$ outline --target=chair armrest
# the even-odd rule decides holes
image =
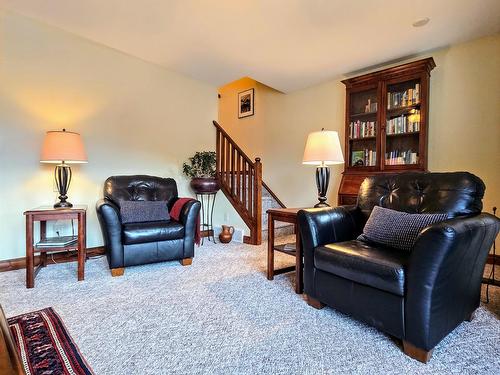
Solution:
[[[179,216],[179,222],[183,224],[185,226],[192,225],[194,229],[195,228],[194,223],[195,225],[195,220],[201,208],[201,203],[197,200],[192,199],[194,200],[189,201],[183,206]]]
[[[341,206],[333,208],[319,208],[300,210],[298,213],[298,220],[299,228],[304,248],[314,249],[316,247],[331,243],[350,240],[355,238],[361,233],[360,222],[360,209],[356,206],[353,205],[349,206]]]
[[[420,233],[413,248],[408,264],[405,309],[406,340],[419,348],[430,350],[479,306],[481,282],[487,256],[500,227],[500,221],[492,215],[484,213],[476,216],[456,218],[429,226]]]
[[[179,222],[183,225],[185,230],[184,241],[184,258],[190,258],[194,256],[194,245],[196,229],[198,222],[197,218],[200,212],[201,207],[201,203],[197,200],[191,200],[184,204],[181,210],[179,217]]]
[[[307,294],[314,297],[313,284],[314,262],[314,250],[316,247],[332,243],[351,240],[357,237],[361,232],[361,210],[356,206],[341,206],[334,208],[323,208],[300,210],[297,218],[300,235],[303,248],[304,260],[304,289]]]
[[[124,254],[122,240],[122,225],[118,207],[108,199],[102,199],[97,202],[96,207],[97,215],[100,223],[104,241],[110,264],[110,268],[119,268],[124,267]]]

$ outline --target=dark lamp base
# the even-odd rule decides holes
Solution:
[[[69,202],[65,201],[62,201],[55,203],[53,207],[57,209],[58,208],[69,208],[73,207],[73,204]]]
[[[319,202],[314,206],[315,208],[326,207],[331,207],[326,203],[327,199],[327,191],[329,183],[330,173],[330,168],[326,166],[320,166],[316,168],[316,181],[318,194],[318,198]]]
[[[67,202],[67,197],[68,199],[67,193],[70,185],[72,173],[71,175],[71,169],[68,165],[63,163],[56,166],[55,169],[54,174],[56,185],[58,189],[59,195],[59,202],[55,203],[53,208],[69,208],[73,206],[70,202]]]
[[[329,207],[331,206],[327,203],[325,202],[321,202],[317,203],[315,206],[314,204],[314,208],[318,208]]]

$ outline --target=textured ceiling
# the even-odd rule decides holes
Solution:
[[[97,42],[206,82],[219,86],[244,76],[249,76],[284,93],[313,85],[340,75],[377,64],[482,36],[500,32],[500,0],[377,0],[257,0],[245,1],[223,0],[104,0],[2,0],[6,8]],[[431,19],[426,27],[412,28],[412,22],[423,17]]]

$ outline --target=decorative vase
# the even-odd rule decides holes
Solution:
[[[219,181],[215,178],[193,178],[190,183],[190,185],[194,192],[198,194],[201,193],[213,193],[217,192],[220,188]]]
[[[229,243],[232,239],[232,237],[234,233],[234,227],[232,226],[222,225],[222,231],[219,235],[219,239],[221,243]]]

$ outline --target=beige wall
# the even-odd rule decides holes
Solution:
[[[333,81],[307,89],[288,94],[284,94],[249,78],[244,78],[219,88],[219,122],[251,158],[261,156],[263,164],[263,179],[284,203],[289,207],[301,207],[310,206],[316,203],[315,167],[301,164],[303,151],[308,133],[323,129],[338,130],[343,140],[344,86],[338,81]],[[244,119],[237,119],[237,93],[251,87],[255,88],[255,115]],[[342,166],[333,165],[329,194],[331,203],[336,202],[336,192],[338,188]]]
[[[433,56],[437,66],[432,72],[431,83],[429,151],[429,170],[434,171],[449,171],[466,170],[478,175],[485,181],[487,188],[484,204],[485,210],[490,211],[493,205],[500,206],[500,35],[495,35],[417,56],[413,60]],[[338,131],[343,144],[345,103],[345,86],[339,81],[347,77],[340,77],[329,82],[285,95],[257,82],[247,79],[219,88],[222,97],[219,101],[219,121],[251,156],[262,156],[264,179],[287,206],[309,206],[315,202],[314,167],[301,165],[301,160],[307,134],[322,128]],[[254,118],[238,119],[236,115],[236,93],[251,87],[256,87],[256,105]],[[329,196],[330,203],[335,204],[342,167],[333,166]]]
[[[110,175],[139,173],[173,177],[177,180],[181,196],[191,195],[187,181],[181,174],[181,163],[195,151],[214,149],[215,132],[211,122],[217,115],[217,103],[216,88],[172,72],[24,17],[0,11],[0,198],[0,260],[24,256],[25,243],[23,211],[42,204],[53,204],[57,195],[53,190],[53,166],[39,164],[39,153],[45,131],[64,128],[82,133],[90,163],[73,167],[74,178],[69,192],[70,202],[88,205],[88,247],[98,246],[103,243],[95,211],[95,203],[102,195],[103,181]],[[225,215],[230,223],[237,224],[241,221],[227,201],[219,193],[215,222],[221,224]],[[58,222],[64,233],[69,230],[68,226]]]

